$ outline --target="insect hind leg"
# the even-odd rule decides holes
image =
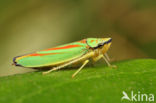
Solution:
[[[45,72],[42,72],[43,75],[48,74],[53,71],[55,71],[61,68],[55,67],[54,68],[49,70]]]
[[[52,69],[48,71],[41,73],[43,74],[47,74],[53,71],[58,70],[72,64],[85,59],[90,57],[94,54],[94,52],[90,52],[86,54],[81,57],[66,63],[57,67],[55,67]],[[82,68],[89,62],[88,58],[86,61],[88,60],[88,62],[83,64],[85,65],[83,66],[82,64]],[[80,70],[81,70],[81,69],[80,68]]]

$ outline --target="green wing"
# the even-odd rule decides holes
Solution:
[[[82,56],[83,55],[88,52],[87,46],[88,46],[85,41],[87,40],[82,40],[77,42],[76,42],[60,46],[53,48],[52,48],[45,50],[39,51],[35,53],[21,56],[15,57],[13,61],[14,61],[14,62],[17,66],[30,67],[41,67],[50,66],[54,66],[65,63]]]

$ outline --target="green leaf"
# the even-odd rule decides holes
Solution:
[[[121,98],[123,96],[122,92],[125,91],[130,96],[131,91],[143,93],[149,94],[150,93],[156,94],[156,60],[152,59],[139,59],[135,60],[122,61],[115,63],[118,67],[117,69],[110,68],[104,65],[100,65],[92,67],[87,67],[82,70],[73,80],[70,76],[77,70],[62,70],[51,73],[43,76],[41,72],[35,72],[5,77],[0,77],[0,103],[44,103],[99,103],[122,103]],[[124,103],[129,102],[128,100],[124,100]]]

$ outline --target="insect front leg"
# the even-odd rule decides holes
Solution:
[[[76,76],[83,68],[89,61],[88,59],[86,60],[85,60],[83,64],[72,76],[72,78]]]
[[[117,66],[115,65],[111,65],[109,61],[110,60],[107,54],[104,54],[102,57],[105,61],[109,67],[113,68],[117,68]]]
[[[106,52],[104,55],[109,62],[110,60],[110,58]]]

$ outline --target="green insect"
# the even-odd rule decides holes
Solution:
[[[107,54],[106,53],[110,46],[112,41],[112,38],[88,38],[80,41],[75,42],[59,46],[52,48],[48,48],[50,49],[43,50],[30,54],[19,56],[13,58],[13,64],[17,66],[27,67],[32,68],[36,68],[51,67],[51,69],[45,72],[43,72],[43,74],[47,74],[53,71],[63,68],[67,66],[72,65],[79,63],[82,63],[82,66],[71,76],[73,77],[91,60],[93,60],[95,62],[102,58],[105,60],[108,65],[112,67],[112,66],[109,62],[109,58]]]

